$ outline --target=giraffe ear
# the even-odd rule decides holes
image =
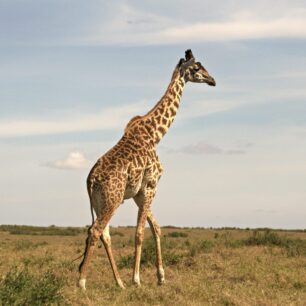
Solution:
[[[185,51],[185,55],[186,61],[187,61],[193,58],[194,59],[193,53],[192,53],[191,49],[189,49]]]

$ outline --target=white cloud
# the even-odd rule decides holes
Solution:
[[[187,15],[180,18],[171,15],[171,13],[153,13],[147,10],[140,10],[125,4],[113,8],[109,18],[98,21],[92,32],[82,39],[80,36],[80,43],[104,45],[115,44],[140,45],[151,45],[201,42],[208,41],[226,41],[250,39],[279,38],[306,38],[306,10],[295,6],[288,3],[280,8],[274,9],[274,3],[261,5],[257,8],[246,4],[242,5],[242,8],[230,8],[223,18],[215,19],[198,18],[192,19]],[[200,4],[198,10],[204,9]],[[211,12],[213,17],[214,11]]]
[[[109,108],[104,111],[93,114],[74,115],[72,114],[68,117],[63,117],[55,119],[41,119],[19,120],[4,120],[0,121],[0,137],[5,138],[22,136],[55,134],[94,130],[109,129],[123,127],[131,117],[142,111],[141,106],[142,102],[137,104],[130,104],[126,106]]]
[[[306,90],[304,89],[296,88],[294,91],[287,88],[278,88],[260,89],[254,85],[255,86],[246,89],[233,86],[232,90],[239,92],[239,95],[233,95],[230,87],[231,83],[224,80],[217,92],[219,96],[218,98],[212,98],[213,92],[209,92],[209,96],[207,96],[207,88],[194,87],[192,90],[194,91],[198,90],[202,92],[203,90],[203,100],[182,101],[184,109],[179,113],[179,117],[185,120],[197,117],[202,117],[217,113],[227,112],[244,106],[249,106],[251,107],[256,105],[264,107],[271,106],[286,100],[294,101],[306,98]]]
[[[211,155],[219,155],[223,154],[234,155],[246,154],[246,151],[242,149],[238,148],[232,149],[224,149],[218,146],[207,143],[202,141],[198,143],[194,144],[187,145],[177,149],[171,149],[164,147],[163,148],[169,153],[180,153],[196,155],[208,154]]]
[[[223,152],[223,150],[217,146],[208,144],[203,142],[201,142],[194,145],[185,146],[180,149],[179,148],[179,152],[190,154],[222,154]]]
[[[126,4],[115,5],[111,7],[110,18],[97,21],[97,24],[93,27],[93,31],[91,33],[87,33],[86,37],[80,38],[79,43],[104,45],[115,44],[154,44],[156,43],[150,39],[156,39],[162,29],[169,27],[172,23],[172,18],[138,9]]]
[[[60,169],[78,169],[87,168],[89,164],[89,162],[81,152],[76,151],[70,153],[67,158],[63,160],[59,160],[45,163],[44,166]]]
[[[279,212],[277,210],[269,209],[257,208],[259,209],[255,209],[254,212],[260,214],[274,214]]]
[[[153,3],[129,4],[125,1],[113,1],[106,4],[101,0],[86,6],[82,1],[76,1],[75,10],[73,16],[65,9],[57,9],[52,5],[47,19],[42,11],[34,22],[29,22],[28,17],[20,13],[21,17],[25,18],[30,30],[21,32],[5,24],[10,30],[9,40],[6,36],[5,40],[9,43],[41,44],[62,45],[68,44],[73,45],[111,45],[115,44],[126,45],[142,45],[171,44],[191,42],[238,40],[245,39],[274,38],[306,38],[306,15],[305,4],[291,1],[278,1],[276,6],[274,1],[236,1],[216,2],[208,1],[181,1],[174,6],[172,2],[158,1]],[[45,23],[43,31],[36,25],[40,22]],[[39,1],[32,1],[33,9],[35,4]],[[54,27],[55,20],[58,26]],[[22,10],[22,6],[18,9]]]
[[[223,41],[234,40],[251,39],[274,38],[306,38],[306,19],[298,19],[285,17],[267,21],[257,20],[235,20],[223,22],[213,22],[209,23],[201,22],[188,25],[171,27],[159,33],[160,43],[164,42],[175,43],[183,40],[185,42],[210,41]]]
[[[204,100],[192,101],[189,103],[184,103],[187,105],[184,105],[185,109],[181,112],[180,116],[184,119],[188,119],[198,117],[206,116],[215,113],[228,111],[245,104],[244,100],[240,99],[233,100],[233,99],[224,100],[220,99],[216,100],[217,99],[209,99],[205,100],[204,98]]]

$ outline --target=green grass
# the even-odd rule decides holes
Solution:
[[[81,233],[87,232],[85,228],[67,227],[57,227],[53,225],[52,225],[48,227],[30,226],[8,225],[0,225],[0,231],[5,231],[11,233],[9,234],[18,235],[45,235],[50,236],[54,235],[61,236],[75,236]]]
[[[251,236],[241,242],[244,244],[250,246],[276,246],[283,249],[290,256],[306,256],[306,240],[289,238],[285,236],[281,236],[275,232],[269,230],[259,231],[255,230]]]
[[[55,275],[55,273],[49,270],[43,273],[37,275],[33,273],[31,273],[27,267],[21,268],[13,267],[3,278],[0,283],[0,304],[9,306],[16,305],[45,305],[58,304],[64,300],[61,291],[65,283],[64,277]]]
[[[15,250],[24,250],[33,249],[38,247],[45,246],[48,244],[46,241],[37,242],[33,242],[28,240],[18,240],[15,245]]]
[[[144,240],[142,251],[141,262],[141,266],[151,266],[155,265],[156,257],[155,244],[154,239],[150,238]],[[166,265],[175,265],[179,263],[179,259],[183,257],[183,256],[174,251],[169,243],[166,239],[162,239],[161,244],[163,252],[163,260]],[[127,268],[132,268],[134,264],[134,253],[133,253],[126,256],[122,256],[119,261],[118,266],[120,269]]]
[[[170,232],[165,236],[175,238],[184,237],[188,237],[188,234],[184,232],[172,231],[174,232]]]
[[[155,261],[155,244],[149,229],[145,229],[145,236],[141,261],[141,288],[134,287],[131,280],[134,262],[134,246],[135,228],[131,227],[111,228],[112,243],[114,255],[120,270],[120,275],[126,286],[126,291],[116,287],[106,253],[101,241],[95,251],[89,267],[86,294],[76,287],[78,276],[78,265],[81,259],[73,262],[83,251],[87,228],[72,228],[13,226],[0,226],[0,305],[179,305],[305,305],[306,297],[306,233],[302,231],[292,231],[264,229],[258,229],[208,228],[163,228],[161,241],[166,280],[166,284],[162,286],[157,285]],[[54,233],[78,233],[71,235],[58,235]]]

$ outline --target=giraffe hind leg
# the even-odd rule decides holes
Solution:
[[[89,228],[85,246],[85,250],[83,259],[79,267],[80,276],[79,279],[79,285],[84,291],[86,288],[86,277],[88,266],[94,250],[97,244],[98,240],[102,233],[101,227],[102,229],[106,226],[108,222],[103,222],[103,220],[99,220],[97,218],[93,225]]]
[[[93,224],[89,229],[86,241],[85,250],[83,259],[80,265],[80,269],[79,286],[85,290],[86,276],[88,265],[92,256],[94,250],[101,236],[106,237],[108,232],[107,226],[116,209],[120,205],[112,201],[106,201],[101,191],[98,192],[96,192],[90,196],[90,199],[97,216],[96,220]],[[102,240],[104,244],[112,266],[117,283],[120,287],[124,287],[120,279],[111,250],[111,247],[107,239],[103,238]],[[105,235],[103,233],[106,228]]]
[[[83,253],[83,258],[80,264],[79,265],[79,269],[78,267],[79,272],[81,272],[83,264],[84,264],[85,256],[84,256],[86,253],[90,239],[90,232],[91,226],[90,226],[87,231],[87,237],[85,241],[85,249]]]
[[[85,244],[85,250],[83,259],[79,267],[80,276],[79,279],[79,286],[85,291],[87,268],[95,248],[102,233],[104,229],[108,223],[111,216],[107,214],[102,212],[106,210],[100,189],[99,191],[89,195],[90,199],[90,203],[95,210],[98,216],[91,226],[88,230],[87,236]]]

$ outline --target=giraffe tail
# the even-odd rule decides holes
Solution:
[[[92,223],[91,227],[94,223],[94,214],[93,209],[94,211],[93,206],[93,205],[91,197],[90,198],[90,206],[92,219]]]
[[[92,223],[91,226],[88,227],[88,233],[87,238],[85,244],[85,249],[83,253],[71,261],[73,262],[83,257],[83,259],[79,266],[79,272],[82,266],[84,261],[84,257],[89,243],[90,230],[94,223],[94,214],[92,194],[92,183],[89,178],[89,176],[88,175],[87,181],[87,185],[90,202],[90,207],[92,219]]]
[[[92,226],[94,223],[94,214],[93,210],[94,212],[93,203],[93,196],[92,198],[93,190],[94,180],[92,180],[90,174],[89,175],[87,179],[87,189],[89,197],[90,203],[90,207],[92,219]]]
[[[94,223],[94,217],[93,206],[91,196],[90,197],[90,206],[92,219],[92,223],[90,227],[89,225],[87,232],[88,234],[85,244],[85,249],[83,253],[77,257],[72,260],[72,262],[74,262],[84,256],[86,252],[88,246],[89,240],[89,238],[90,230]],[[79,270],[81,269],[84,259],[83,259],[79,266]]]
[[[71,261],[71,263],[72,263],[79,259],[86,254],[85,253],[84,251],[82,254]]]

